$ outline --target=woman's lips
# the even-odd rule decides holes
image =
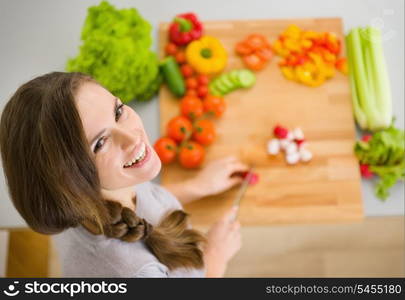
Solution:
[[[142,144],[145,144],[145,150],[146,148],[146,143],[143,141],[142,141],[135,147],[134,151],[133,151],[128,159],[128,160],[125,161],[123,165],[124,165],[124,168],[127,162],[132,161],[132,159],[136,157],[137,153],[138,154],[142,147]]]
[[[130,168],[137,168],[141,167],[146,163],[147,163],[150,158],[151,154],[151,152],[148,145],[145,144],[145,155],[142,161],[133,164],[129,167],[123,167],[127,169]]]

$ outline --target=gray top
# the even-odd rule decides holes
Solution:
[[[205,277],[205,269],[192,269],[180,268],[170,271],[167,266],[163,265],[147,248],[144,241],[131,242],[126,242],[113,238],[109,238],[103,235],[93,235],[80,225],[75,228],[70,228],[58,234],[51,236],[54,242],[58,251],[62,267],[62,276],[65,277]],[[178,209],[182,209],[182,205],[174,195],[164,188],[152,182],[149,181],[135,186],[136,196],[137,194],[136,213],[139,217],[144,218],[155,227],[163,215],[169,210]]]

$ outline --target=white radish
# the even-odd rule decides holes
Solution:
[[[302,148],[299,150],[299,154],[302,161],[307,162],[311,160],[313,156],[311,152],[305,148]]]
[[[292,141],[291,141],[287,139],[281,139],[279,140],[280,146],[280,148],[283,150],[285,150]]]
[[[296,128],[292,131],[292,133],[294,137],[294,139],[299,140],[303,140],[304,138],[304,134],[302,130],[300,130],[302,129],[298,127]]]
[[[279,153],[280,149],[280,144],[279,140],[274,138],[274,139],[268,141],[267,146],[267,150],[268,154],[273,155],[277,155]]]
[[[298,151],[298,147],[296,143],[295,142],[291,142],[290,145],[289,143],[285,149],[285,150],[288,156],[289,153],[290,154],[296,153]]]
[[[289,131],[288,132],[288,133],[286,137],[287,140],[292,141],[294,140],[294,136],[293,132]]]
[[[296,164],[300,159],[300,154],[297,152],[289,154],[286,155],[286,160],[288,164]]]

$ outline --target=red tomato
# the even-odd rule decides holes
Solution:
[[[255,51],[255,53],[260,59],[264,61],[268,61],[272,58],[273,54],[271,49],[266,47]]]
[[[253,51],[253,49],[245,42],[247,41],[242,41],[238,43],[237,42],[235,49],[236,53],[242,56],[251,54]]]
[[[191,141],[184,143],[184,145],[180,148],[179,159],[180,165],[186,168],[194,168],[198,167],[203,163],[205,156],[205,151],[203,147],[199,144],[195,142]]]
[[[252,49],[254,50],[258,50],[266,47],[270,45],[269,44],[267,40],[264,35],[258,34],[252,34],[248,36],[246,40],[246,44]]]
[[[203,74],[199,74],[197,77],[197,81],[200,86],[204,86],[208,85],[209,81],[209,77],[208,76]]]
[[[168,124],[167,125],[167,136],[171,138],[177,142],[182,142],[182,141],[190,136],[192,131],[192,124],[189,119],[184,116],[177,116],[170,120]]]
[[[199,86],[197,89],[197,93],[198,97],[203,98],[207,96],[208,92],[208,88],[205,84],[205,86]]]
[[[260,59],[260,57],[255,54],[251,54],[243,57],[243,60],[246,66],[250,69],[255,71],[259,71],[260,70],[265,66],[266,62]]]
[[[165,48],[165,53],[168,55],[174,55],[172,56],[176,55],[177,51],[178,51],[178,47],[173,43],[168,43]]]
[[[181,64],[186,63],[186,57],[184,51],[180,51],[175,55],[175,59],[181,66]]]
[[[215,116],[217,118],[221,117],[225,111],[226,109],[226,104],[223,97],[211,95],[209,95],[203,100],[204,111]]]
[[[197,96],[197,91],[194,89],[189,89],[187,90],[185,95],[188,96]]]
[[[198,83],[196,79],[196,78],[191,77],[186,79],[186,85],[187,89],[196,89],[198,87]]]
[[[166,137],[162,137],[155,142],[154,147],[154,148],[160,159],[163,164],[167,164],[171,162],[175,159],[177,150],[177,146],[175,141],[173,139]]]
[[[184,64],[180,67],[181,71],[181,72],[185,78],[191,77],[194,73],[194,72],[193,68],[188,64],[186,63]]]
[[[181,114],[193,120],[200,117],[203,113],[203,106],[202,101],[198,98],[194,96],[186,96],[181,99],[180,106]]]
[[[194,125],[194,129],[192,137],[194,141],[198,142],[202,145],[207,146],[213,143],[216,137],[216,133],[214,125],[210,120],[205,119],[203,120],[198,120]]]

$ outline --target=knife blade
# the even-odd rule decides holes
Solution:
[[[239,212],[240,203],[249,185],[249,183],[253,175],[253,165],[251,165],[249,169],[248,173],[244,179],[240,187],[237,195],[233,203],[233,206],[237,206],[237,211],[233,220],[236,220],[237,217]]]

